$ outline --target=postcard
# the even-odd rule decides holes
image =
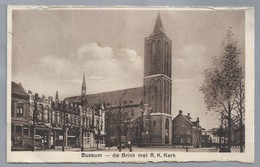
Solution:
[[[216,8],[210,7],[193,8],[157,7],[116,7],[58,6],[8,6],[8,13],[7,112],[7,162],[12,163],[100,163],[119,162],[137,163],[160,162],[194,162],[237,161],[247,163],[254,163],[254,8],[248,7],[239,8],[229,7]]]

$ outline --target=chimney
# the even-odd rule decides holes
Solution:
[[[197,117],[197,121],[199,124],[199,117]]]
[[[184,112],[181,110],[179,110],[179,114],[182,114]]]
[[[188,117],[190,117],[190,113],[188,113]]]

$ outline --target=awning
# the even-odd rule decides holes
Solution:
[[[63,128],[59,127],[54,127],[51,129],[56,130],[63,130]]]
[[[66,137],[71,138],[76,138],[76,136],[69,136],[69,135]]]

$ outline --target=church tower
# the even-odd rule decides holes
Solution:
[[[172,138],[172,131],[171,100],[172,81],[171,76],[171,59],[172,41],[167,36],[163,27],[161,19],[159,14],[158,14],[154,28],[152,34],[148,37],[145,38],[144,67],[144,103],[149,105],[151,109],[150,118],[151,125],[150,126],[150,145],[160,145],[171,144]]]
[[[81,92],[81,97],[85,97],[86,93],[86,89],[85,76],[85,71],[83,74],[83,80]]]

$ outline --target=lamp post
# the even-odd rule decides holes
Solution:
[[[143,146],[143,137],[144,133],[143,132],[144,128],[143,123],[144,125],[143,120],[144,112],[145,111],[141,110],[141,122],[140,126],[141,124],[140,131],[140,146]]]
[[[64,109],[63,116],[63,140],[62,151],[66,150],[65,149],[65,141],[66,143],[65,139],[66,135],[65,136],[66,130],[65,125],[66,117],[66,113]]]
[[[86,129],[85,124],[88,124],[86,123],[85,123],[86,115],[85,106],[86,102],[85,104],[86,100],[85,102],[86,99],[84,98],[83,97],[81,101],[82,109],[80,114],[81,120],[80,118],[81,124],[81,151],[84,151],[84,137],[85,127]]]
[[[36,150],[35,149],[35,130],[36,132],[35,127],[36,122],[37,110],[38,110],[37,107],[37,103],[39,99],[38,94],[39,93],[35,93],[34,102],[33,118],[33,126],[32,124],[33,128],[33,133],[32,140],[33,142],[32,151]]]
[[[85,125],[85,114],[82,113],[81,118],[82,116],[81,127],[81,151],[84,151],[84,135],[85,127],[84,129]]]

